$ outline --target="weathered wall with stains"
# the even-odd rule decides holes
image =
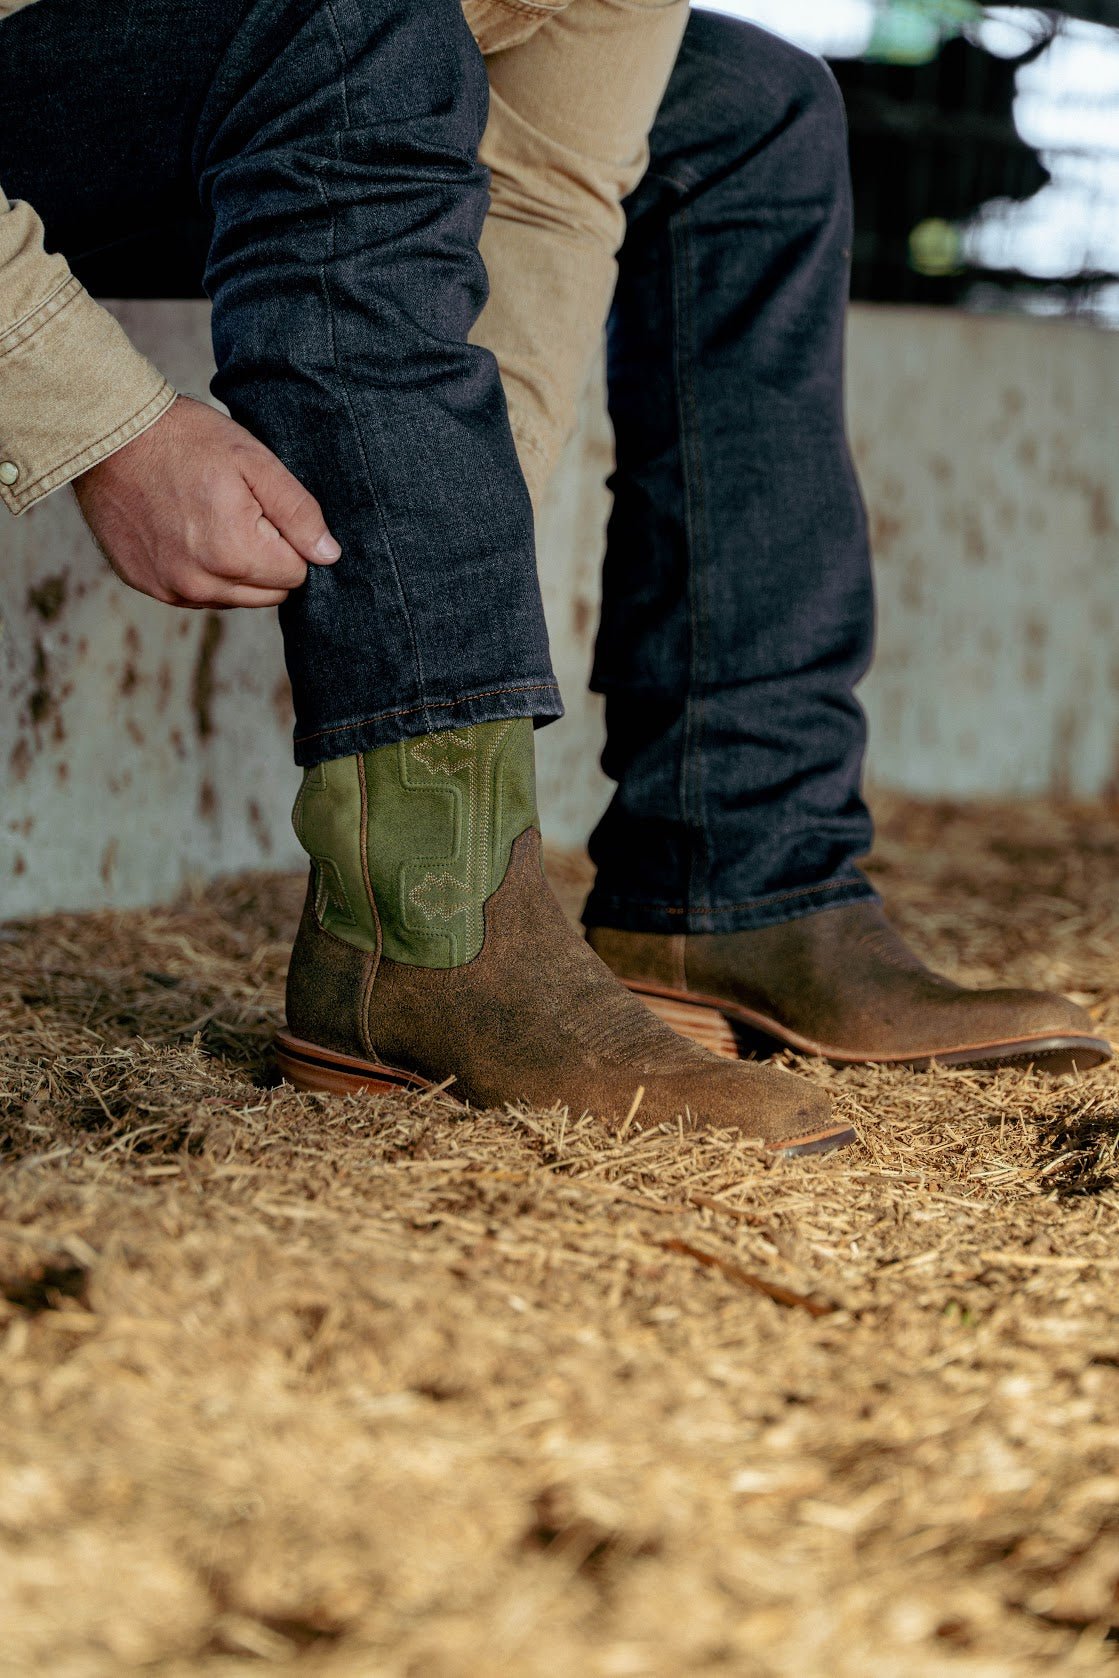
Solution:
[[[871,769],[877,782],[921,794],[974,796],[1046,793],[1091,797],[1119,794],[1119,465],[1115,414],[1119,393],[1119,336],[1069,322],[987,318],[882,309],[853,311],[849,356],[850,429],[870,514],[879,590],[879,654],[863,695],[871,719]]]
[[[1112,410],[1119,383],[1119,339],[1070,325],[856,309],[850,339],[851,430],[871,512],[879,569],[881,650],[864,695],[872,723],[872,775],[879,783],[927,794],[1106,793],[1119,790],[1119,656],[1113,618],[1119,603],[1119,459],[1114,448]],[[270,613],[200,614],[168,611],[120,587],[92,547],[68,495],[56,495],[20,520],[0,519],[0,915],[16,915],[61,906],[145,903],[170,895],[192,876],[299,862],[287,817],[296,782],[289,754],[290,710],[278,633]],[[602,736],[599,705],[585,690],[593,639],[610,448],[598,377],[587,397],[583,430],[567,456],[540,528],[541,575],[569,717],[539,735],[542,810],[552,835],[569,844],[583,838],[610,790],[596,766]],[[211,367],[204,305],[147,302],[117,308],[131,334],[183,389],[204,391]]]
[[[0,913],[19,914],[57,906],[144,903],[169,895],[191,876],[292,859],[284,822],[291,775],[284,771],[289,702],[278,631],[270,614],[203,614],[166,609],[119,585],[90,542],[69,494],[63,491],[0,529]],[[204,392],[212,368],[206,305],[159,302],[117,306],[131,335],[182,389]]]

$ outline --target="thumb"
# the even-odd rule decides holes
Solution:
[[[341,547],[330,532],[318,502],[272,452],[263,446],[245,451],[239,460],[241,472],[265,516],[287,541],[308,563],[331,564],[340,557]]]

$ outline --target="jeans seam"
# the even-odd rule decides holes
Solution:
[[[679,788],[681,811],[686,823],[690,815],[699,843],[688,846],[688,896],[694,892],[697,872],[702,875],[701,912],[705,912],[710,878],[710,861],[703,819],[702,724],[698,674],[704,660],[706,632],[702,595],[700,522],[705,504],[701,464],[694,446],[698,431],[694,386],[691,376],[692,359],[683,340],[692,323],[687,291],[694,275],[685,214],[674,217],[671,231],[674,359],[677,377],[677,419],[680,430],[680,454],[686,552],[689,635],[688,687],[684,707]]]
[[[780,204],[746,200],[759,222],[775,225],[795,215],[800,217],[805,211],[830,209],[834,207],[834,197],[824,194],[808,198],[787,198]],[[709,183],[709,178],[700,173],[692,175],[676,174],[653,163],[647,171],[640,184],[657,182],[670,188],[683,199]]]
[[[325,262],[320,265],[320,276],[328,324],[331,355],[353,434],[362,460],[378,526],[396,586],[413,656],[418,691],[421,703],[415,710],[422,713],[429,724],[425,673],[416,630],[397,558],[388,530],[381,499],[377,492],[363,431],[358,422],[347,380],[342,377],[337,348],[335,320]],[[325,11],[340,67],[339,79],[343,118],[347,131],[351,128],[347,62],[333,0],[326,0]],[[336,213],[329,201],[321,181],[316,175],[316,187],[329,220],[330,257],[332,262],[336,253]]]
[[[430,723],[429,710],[448,709],[480,699],[522,693],[559,693],[558,683],[536,683],[531,684],[518,684],[461,695],[452,700],[440,701],[425,700],[424,705],[381,711],[369,717],[295,736],[295,744],[302,744],[334,734],[351,732],[389,719],[422,713]]]

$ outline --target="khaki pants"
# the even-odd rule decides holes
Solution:
[[[576,406],[602,333],[615,284],[615,258],[626,226],[620,202],[638,183],[647,165],[647,138],[670,75],[687,20],[688,0],[554,0],[550,5],[516,0],[465,0],[465,12],[486,59],[492,106],[481,154],[492,174],[492,202],[480,245],[491,283],[491,297],[472,336],[493,351],[500,367],[520,462],[536,507],[574,423]]]

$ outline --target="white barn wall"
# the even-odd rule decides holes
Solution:
[[[1119,466],[1112,415],[1119,384],[1119,337],[1070,324],[856,307],[850,328],[850,426],[872,520],[880,590],[879,658],[864,693],[872,727],[871,774],[877,784],[932,796],[1103,795],[1119,792]],[[165,899],[190,878],[300,860],[287,817],[297,779],[290,763],[290,711],[277,628],[270,614],[173,613],[121,588],[94,550],[65,492],[16,521],[0,517],[0,915]],[[585,689],[593,641],[610,450],[598,370],[587,397],[581,434],[572,443],[540,522],[541,577],[568,717],[539,734],[542,812],[551,837],[571,845],[583,840],[610,790],[597,768],[601,708]],[[204,392],[211,368],[205,304],[152,302],[116,306],[130,333],[182,389]]]

